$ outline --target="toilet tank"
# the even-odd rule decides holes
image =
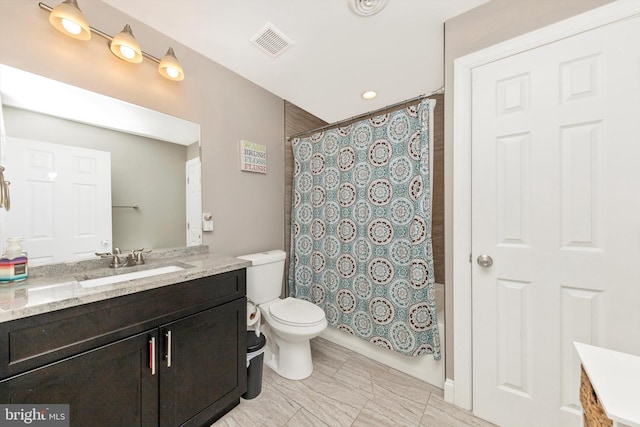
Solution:
[[[282,289],[286,253],[281,250],[273,250],[252,254],[237,256],[240,259],[251,261],[252,265],[247,268],[247,297],[256,304],[262,304],[280,297]]]

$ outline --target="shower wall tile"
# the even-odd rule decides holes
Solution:
[[[285,131],[284,133],[287,138],[292,135],[326,125],[326,122],[291,103],[285,100],[284,105]],[[284,200],[285,221],[284,226],[285,233],[284,240],[285,251],[290,254],[290,235],[292,200],[293,170],[294,162],[291,140],[285,139],[284,152],[285,177]],[[288,295],[289,256],[288,255],[285,267],[284,289],[282,297]]]
[[[445,250],[444,227],[444,160],[444,95],[435,95],[433,98],[437,101],[434,113],[434,138],[433,145],[434,155],[433,178],[432,231],[432,241],[434,257],[435,282],[444,284],[445,276]]]

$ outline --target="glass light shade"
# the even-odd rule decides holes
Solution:
[[[49,17],[49,22],[58,30],[64,34],[79,40],[91,40],[91,33],[89,25],[78,6],[77,0],[66,0],[62,3],[61,3],[52,10]]]
[[[142,62],[143,58],[141,49],[132,32],[131,27],[127,24],[120,33],[113,38],[110,43],[110,49],[113,54],[119,58],[128,62],[134,63],[138,63]]]
[[[162,76],[168,79],[176,81],[182,81],[184,78],[184,73],[182,68],[176,57],[174,52],[172,48],[169,48],[166,54],[162,59],[159,64],[158,71]]]
[[[70,20],[66,18],[63,18],[61,22],[62,25],[67,32],[73,35],[76,35],[81,33],[82,29],[82,27],[75,22]]]

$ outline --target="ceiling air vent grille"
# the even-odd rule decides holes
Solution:
[[[294,44],[282,31],[280,31],[270,23],[268,23],[249,40],[273,57],[277,57]]]

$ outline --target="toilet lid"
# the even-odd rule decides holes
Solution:
[[[295,326],[306,326],[318,324],[325,318],[325,314],[323,310],[317,306],[307,301],[295,298],[289,297],[269,305],[269,310],[272,316],[277,320],[285,324]]]

